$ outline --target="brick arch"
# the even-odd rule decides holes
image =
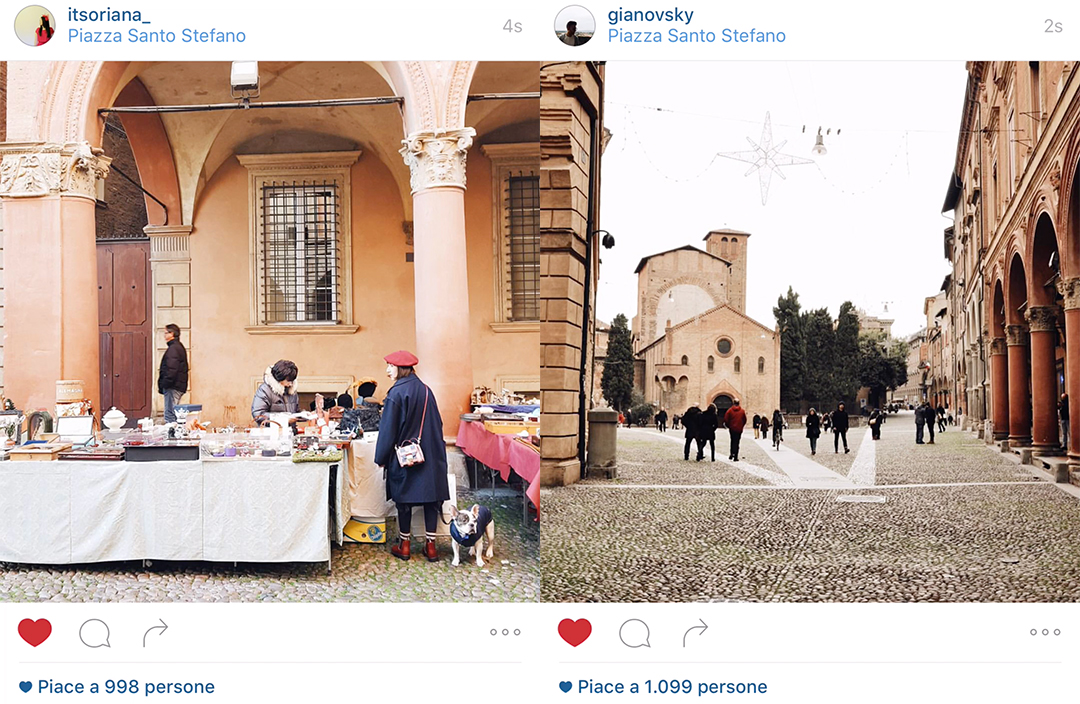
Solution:
[[[1080,222],[1073,222],[1073,216],[1080,213],[1080,202],[1074,202],[1072,197],[1074,188],[1080,175],[1080,122],[1078,122],[1069,138],[1061,167],[1057,218],[1059,238],[1064,237],[1064,248],[1059,242],[1059,250],[1062,256],[1062,276],[1070,278],[1080,276]]]
[[[715,306],[719,306],[726,301],[711,289],[711,285],[716,285],[715,278],[701,274],[685,274],[669,279],[664,279],[660,288],[653,292],[645,295],[643,305],[646,329],[644,331],[647,343],[653,341],[658,337],[655,319],[660,300],[670,289],[680,285],[692,285],[704,290],[712,299]],[[725,283],[721,282],[717,284],[723,289]]]
[[[711,388],[701,401],[706,407],[715,398],[719,395],[724,394],[732,397],[732,399],[739,399],[742,404],[745,400],[741,392],[732,385],[729,380],[724,379]]]

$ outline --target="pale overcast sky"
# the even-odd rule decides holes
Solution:
[[[805,308],[827,307],[834,316],[845,299],[877,315],[886,302],[896,336],[912,333],[924,324],[923,298],[936,294],[950,267],[944,258],[943,230],[952,223],[940,214],[953,164],[966,80],[964,63],[888,62],[612,62],[607,64],[605,123],[614,134],[602,160],[601,227],[616,236],[616,248],[602,251],[597,316],[608,323],[617,314],[635,315],[636,265],[643,256],[688,244],[704,249],[703,238],[710,229],[726,227],[749,232],[747,314],[772,327],[772,307],[791,284]],[[751,150],[747,137],[759,144],[766,113],[771,113],[774,146],[787,139],[780,153],[814,159],[816,163],[782,167],[786,180],[773,173],[766,206],[762,206],[757,172],[744,176],[751,164],[716,157],[716,153]],[[819,124],[833,133],[824,137],[827,155],[811,154]]]

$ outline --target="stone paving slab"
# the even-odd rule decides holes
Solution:
[[[564,489],[547,493],[541,550],[542,598],[547,601],[882,601],[983,601],[1024,602],[1073,601],[1080,599],[1080,544],[1060,538],[1080,531],[1080,502],[1047,484],[868,489],[867,493],[887,496],[886,504],[838,503],[834,497],[851,492],[785,490],[692,492],[676,490],[609,491]],[[1018,564],[1002,564],[1001,557],[1018,557]]]
[[[496,524],[495,553],[483,571],[472,562],[451,566],[452,550],[445,538],[439,541],[440,562],[432,564],[415,556],[408,563],[390,556],[389,545],[346,544],[332,547],[333,574],[327,576],[325,564],[239,564],[155,562],[153,567],[145,570],[139,562],[55,566],[0,565],[0,602],[326,602],[349,601],[379,602],[422,601],[447,602],[536,602],[540,588],[538,557],[539,529],[536,523],[523,527],[521,497],[497,496],[493,502],[485,490],[476,495],[462,490],[458,496],[460,508],[479,502],[492,508]],[[422,546],[422,541],[413,541],[414,552]]]

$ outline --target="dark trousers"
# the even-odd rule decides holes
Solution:
[[[816,453],[816,450],[818,438],[816,437],[809,438],[810,445],[812,452],[812,454]]]
[[[876,440],[880,438],[880,421],[879,423],[871,425],[872,435],[872,439]]]
[[[935,422],[931,422],[927,423],[927,427],[929,434],[929,442],[934,444],[935,434]]]
[[[946,421],[944,417],[939,417],[938,424],[939,432],[945,432],[946,428]]]
[[[741,438],[741,432],[729,429],[731,458],[737,460],[739,453],[739,449]]]
[[[846,429],[842,430],[836,429],[834,431],[834,451],[838,453],[841,437],[843,441],[843,445],[846,451],[848,448],[848,444],[846,436],[847,431]]]
[[[659,425],[659,428],[660,432],[666,432],[666,421],[662,421]]]
[[[414,506],[422,505],[424,509],[425,528],[427,533],[431,534],[435,534],[438,526],[439,508],[439,502],[431,502],[422,504],[397,504],[398,516],[398,525],[400,534],[411,534],[412,510]]]
[[[684,459],[689,461],[690,457],[690,452],[691,446],[694,440],[692,437],[686,437],[684,445]]]

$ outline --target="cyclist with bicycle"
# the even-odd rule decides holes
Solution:
[[[782,413],[779,409],[775,409],[772,417],[773,439],[774,448],[778,450],[780,445],[783,441],[783,431],[785,424]]]

